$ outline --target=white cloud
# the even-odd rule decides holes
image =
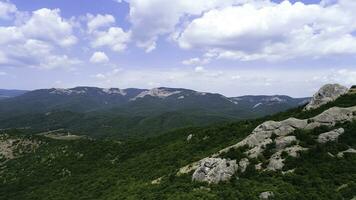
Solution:
[[[12,18],[15,13],[16,15],[17,9],[15,5],[10,3],[7,1],[0,1],[0,19],[10,19]]]
[[[182,48],[189,49],[195,48],[200,49],[204,49],[211,54],[215,54],[217,58],[223,58],[245,60],[253,60],[262,59],[273,60],[293,58],[302,56],[315,57],[342,54],[356,54],[356,36],[353,34],[356,30],[355,14],[354,9],[356,4],[344,0],[336,4],[324,7],[317,4],[313,4],[307,5],[299,2],[292,5],[288,0],[278,4],[272,4],[261,6],[249,3],[242,5],[226,7],[222,9],[214,9],[207,12],[192,21],[181,33],[176,39],[179,44]]]
[[[97,31],[93,33],[94,37],[92,42],[91,43],[92,47],[96,48],[99,47],[108,47],[112,50],[117,52],[121,52],[125,50],[127,47],[127,45],[130,40],[131,36],[131,32],[125,32],[122,28],[118,27],[112,27],[105,31]]]
[[[5,72],[0,71],[0,76],[4,76],[8,74]]]
[[[195,72],[201,73],[199,72],[204,72],[205,71],[204,67],[200,66],[196,66],[198,67],[195,67],[194,71],[195,69]]]
[[[60,16],[60,9],[56,9],[52,10],[45,8],[38,10],[34,11],[31,17],[24,25],[20,27],[23,33],[28,37],[35,39],[43,40],[52,42],[61,46],[70,46],[76,43],[77,39],[73,33],[73,27],[71,23]]]
[[[62,49],[71,46],[77,42],[77,38],[73,34],[72,25],[69,21],[62,18],[58,9],[53,10],[47,9],[42,9],[35,11],[24,20],[20,23],[16,23],[11,26],[0,26],[0,66],[23,67],[33,67],[47,69],[51,69],[60,67],[63,68],[71,69],[72,66],[80,63],[79,59],[71,58],[63,53],[62,54]],[[17,15],[22,16],[20,11],[18,11]]]
[[[210,61],[210,59],[208,58],[201,58],[196,57],[192,58],[185,60],[182,61],[182,64],[187,65],[204,65],[209,63]]]
[[[99,73],[94,76],[94,77],[98,79],[105,79],[106,77],[104,74],[100,73]]]
[[[188,16],[199,15],[203,12],[214,8],[218,8],[238,3],[249,1],[250,0],[223,0],[225,1],[217,0],[169,0],[171,1],[163,0],[126,0],[130,5],[130,9],[129,18],[132,25],[133,36],[138,46],[146,49],[146,51],[152,51],[156,46],[156,42],[159,36],[173,33],[177,25],[185,21]]]
[[[115,23],[115,18],[111,15],[108,14],[104,15],[99,14],[95,16],[91,14],[88,14],[87,17],[88,22],[87,23],[88,31],[91,32],[95,31],[100,28],[107,27]]]
[[[109,60],[108,56],[103,52],[94,52],[90,59],[91,64],[92,63],[107,63]]]

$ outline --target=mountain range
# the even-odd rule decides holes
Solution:
[[[173,128],[192,126],[200,126],[214,123],[248,119],[264,116],[306,104],[310,98],[294,98],[279,95],[269,96],[253,96],[227,97],[220,94],[201,92],[179,88],[155,88],[150,90],[133,88],[125,89],[112,88],[108,89],[93,87],[77,87],[69,89],[44,89],[29,91],[11,98],[5,98],[0,101],[0,128],[29,128],[35,131],[46,131],[63,128],[81,134],[81,133],[93,136],[112,135],[127,136],[132,134],[145,135],[155,135]]]
[[[0,100],[3,99],[19,96],[29,91],[25,90],[10,90],[0,89]]]

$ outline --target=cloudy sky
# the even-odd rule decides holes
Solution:
[[[91,86],[129,88],[127,87],[150,88],[163,86],[188,88],[202,91],[223,93],[228,96],[235,96],[247,94],[285,94],[297,97],[311,95],[317,88],[326,83],[336,82],[349,86],[356,83],[356,0],[305,0],[301,1],[261,0],[97,0],[0,0],[0,88],[32,89],[58,87]]]

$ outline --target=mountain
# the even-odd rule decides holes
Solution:
[[[353,199],[356,195],[356,153],[356,127],[355,118],[356,94],[348,93],[315,109],[305,111],[300,107],[259,119],[217,124],[205,127],[194,127],[172,130],[155,137],[117,140],[79,137],[59,131],[33,135],[24,130],[2,130],[0,136],[1,171],[0,182],[0,198],[13,200],[22,199],[50,199],[54,200],[75,199],[196,199],[212,200],[219,199],[279,199],[283,200],[296,199]],[[224,181],[207,183],[205,177],[230,177]],[[185,166],[192,167],[198,162],[198,168],[187,173],[179,173]],[[252,149],[257,150],[258,156],[254,158],[249,158],[245,152]],[[264,146],[256,148],[262,139],[268,141]],[[251,146],[242,146],[236,145],[251,141]],[[213,158],[210,163],[197,161],[206,161],[208,157]],[[199,168],[200,163],[204,163],[205,168]],[[282,162],[282,169],[275,168]],[[249,162],[241,162],[245,157]],[[238,169],[230,173],[229,169]],[[257,140],[248,140],[253,137]]]
[[[271,114],[302,105],[307,102],[309,98],[293,98],[286,96],[248,96],[229,98],[219,94],[199,92],[180,88],[155,88],[150,90],[129,88],[125,89],[112,88],[108,89],[89,87],[77,87],[70,89],[46,89],[31,91],[13,98],[0,101],[0,128],[30,128],[37,132],[53,130],[63,128],[73,132],[94,136],[104,136],[155,135],[174,128],[193,126],[201,126],[215,123],[255,118]]]
[[[0,100],[3,99],[14,97],[19,96],[29,91],[23,90],[10,90],[0,89]]]

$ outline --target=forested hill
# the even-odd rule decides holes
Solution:
[[[264,162],[274,153],[274,147],[269,146],[267,151],[251,162],[244,173],[235,174],[228,181],[224,181],[217,184],[197,181],[192,181],[192,172],[178,176],[177,173],[181,168],[213,154],[227,147],[243,141],[259,125],[268,120],[280,121],[292,117],[303,119],[313,118],[333,107],[337,106],[346,108],[356,106],[356,94],[348,94],[342,96],[335,101],[324,105],[314,110],[304,111],[302,107],[294,109],[268,117],[199,128],[186,128],[168,132],[160,136],[141,140],[97,140],[69,135],[28,135],[21,131],[15,130],[2,132],[0,145],[2,154],[6,153],[1,160],[0,193],[1,199],[21,200],[28,199],[49,199],[53,200],[66,199],[244,199],[259,199],[262,192],[270,192],[270,199],[353,199],[356,195],[356,155],[349,149],[356,149],[356,121],[350,121],[337,124],[333,127],[321,127],[307,131],[301,131],[293,132],[298,140],[298,145],[309,150],[301,152],[298,157],[286,157],[285,164],[282,170],[256,170],[253,163]],[[316,140],[320,134],[336,128],[344,128],[344,133],[336,140],[320,144]],[[221,155],[228,160],[234,160],[241,156],[241,152],[229,152],[234,154]]]
[[[196,126],[205,126],[210,124],[256,118],[272,114],[302,105],[307,103],[310,98],[292,98],[288,96],[275,95],[271,96],[246,96],[229,98],[219,94],[200,92],[178,88],[155,88],[150,90],[130,88],[129,89],[85,87],[78,87],[69,89],[44,89],[31,91],[19,96],[0,100],[0,129],[17,128],[24,128],[36,132],[46,132],[61,129],[74,134],[88,135],[95,138],[104,137],[125,138],[134,136],[145,137],[158,135],[172,129],[177,128]]]

